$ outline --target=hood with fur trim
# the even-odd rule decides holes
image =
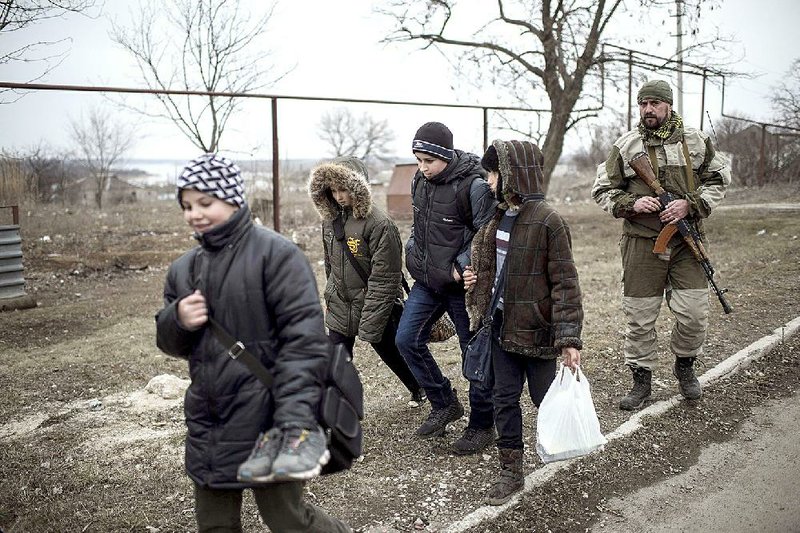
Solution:
[[[354,157],[341,157],[319,165],[311,169],[308,190],[315,207],[323,221],[333,221],[342,209],[332,196],[331,189],[334,185],[338,188],[346,189],[350,192],[352,201],[352,212],[354,217],[360,219],[366,218],[372,211],[371,195],[368,183],[368,170],[362,161]]]
[[[498,187],[502,194],[497,197],[512,207],[518,207],[527,200],[536,199],[544,199],[543,172],[542,174],[543,155],[538,146],[528,141],[508,141],[496,140],[492,142],[492,147],[496,150],[500,177]]]

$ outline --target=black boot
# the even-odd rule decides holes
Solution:
[[[498,448],[498,455],[501,469],[499,474],[486,496],[485,503],[489,505],[502,505],[511,499],[514,494],[524,489],[523,463],[523,449]]]
[[[702,395],[702,389],[700,384],[694,373],[693,366],[695,358],[691,357],[686,358],[678,357],[676,358],[673,371],[678,380],[679,390],[682,396],[688,400],[698,400]]]
[[[630,392],[620,400],[619,407],[624,410],[636,410],[642,407],[644,403],[651,395],[651,383],[652,375],[651,371],[641,367],[630,366],[632,372],[634,383]]]

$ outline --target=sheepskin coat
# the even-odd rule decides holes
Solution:
[[[325,324],[329,329],[349,337],[358,337],[367,342],[376,343],[380,341],[391,314],[394,302],[403,296],[401,283],[402,273],[402,244],[397,226],[387,214],[372,203],[366,168],[360,160],[347,156],[312,168],[309,184],[309,194],[321,218],[325,268],[327,279],[324,296],[327,308]],[[330,193],[333,186],[348,190],[351,196],[352,206],[341,208]],[[347,246],[368,276],[366,284],[352,264],[343,247]],[[342,243],[334,236],[333,221],[339,217],[343,222],[345,237]]]
[[[577,272],[573,261],[569,228],[566,222],[544,199],[542,173],[543,156],[538,146],[526,141],[496,141],[491,145],[497,152],[499,166],[498,197],[501,202],[493,219],[478,231],[472,243],[472,265],[478,280],[467,294],[466,301],[472,329],[477,329],[490,303],[495,280],[497,251],[496,236],[499,223],[507,209],[519,209],[511,234],[506,264],[506,281],[503,294],[504,305],[501,345],[504,350],[534,357],[555,358],[565,346],[580,349],[583,312]]]

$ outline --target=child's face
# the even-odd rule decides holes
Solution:
[[[183,209],[183,216],[188,225],[198,234],[203,234],[218,225],[228,220],[239,208],[217,198],[193,189],[184,189],[181,195],[181,205]]]
[[[493,192],[496,192],[497,187],[499,179],[499,171],[490,171],[488,173],[487,180],[490,187]]]
[[[350,191],[346,189],[333,186],[331,189],[331,193],[335,201],[342,207],[352,207],[352,200]]]
[[[440,173],[446,168],[448,163],[445,161],[428,154],[420,152],[413,152],[417,160],[419,170],[422,172],[426,179],[431,179]]]

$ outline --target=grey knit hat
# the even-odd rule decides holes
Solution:
[[[213,196],[230,204],[241,207],[246,204],[244,193],[244,184],[239,167],[227,158],[211,153],[206,153],[190,161],[184,168],[177,181],[177,196],[179,203],[181,199],[181,194],[184,189],[194,189],[200,192]]]
[[[645,99],[656,99],[669,104],[672,105],[673,101],[673,94],[670,86],[665,80],[650,80],[643,84],[641,88],[639,89],[637,97],[637,103],[641,103]]]

